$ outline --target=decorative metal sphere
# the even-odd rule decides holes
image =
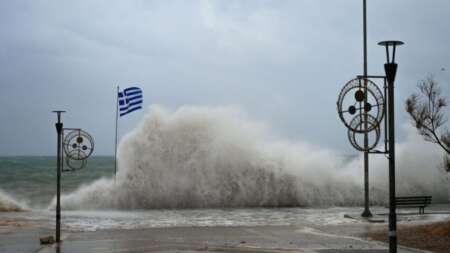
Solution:
[[[71,131],[64,137],[63,144],[63,149],[65,153],[66,157],[66,163],[71,169],[75,170],[83,168],[86,165],[87,161],[86,159],[91,155],[94,149],[94,141],[92,137],[86,132],[80,129],[76,129]]]
[[[337,110],[340,118],[346,127],[352,131],[363,133],[369,132],[375,129],[381,122],[384,116],[385,106],[385,102],[383,94],[377,85],[369,79],[355,78],[346,83],[339,95],[337,103]],[[368,115],[375,120],[367,125],[367,129],[364,123],[362,127],[358,126],[356,129],[350,122],[356,117],[360,117],[364,115]]]
[[[65,159],[66,165],[72,170],[64,170],[67,171],[73,171],[78,170],[84,168],[87,164],[87,159],[76,160],[72,159],[71,159],[67,157],[67,159]],[[76,152],[78,151],[74,151],[72,152]]]
[[[354,148],[360,151],[369,151],[375,148],[379,141],[381,134],[380,128],[377,126],[375,126],[377,120],[372,116],[367,114],[367,122],[364,120],[365,115],[358,115],[353,118],[350,124],[353,129],[363,129],[365,124],[367,124],[367,128],[375,129],[368,134],[368,144],[366,149],[364,143],[364,138],[365,132],[352,131],[349,127],[348,132],[348,138],[350,142]]]

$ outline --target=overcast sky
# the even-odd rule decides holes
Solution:
[[[293,141],[300,140],[346,153],[355,153],[346,139],[346,130],[338,118],[335,105],[339,91],[346,82],[362,72],[362,0],[347,0],[237,1],[231,0],[213,1],[10,1],[0,1],[0,138],[0,155],[46,155],[55,153],[54,109],[64,109],[68,111],[63,117],[66,126],[84,128],[96,138],[96,154],[113,154],[114,137],[115,93],[116,85],[124,87],[137,84],[144,89],[144,105],[160,104],[174,109],[183,105],[199,105],[203,106],[234,105],[241,107],[251,119],[267,122],[274,134]],[[397,122],[399,138],[404,138],[401,127],[409,120],[403,110],[404,98],[415,90],[417,81],[432,73],[446,89],[450,80],[450,0],[375,0],[368,3],[368,28],[369,74],[383,74],[384,50],[375,43],[388,39],[404,40],[405,45],[398,50],[397,59],[399,66],[396,89]],[[120,136],[132,129],[144,115],[145,111],[139,111],[121,119]]]

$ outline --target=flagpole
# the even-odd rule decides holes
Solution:
[[[115,145],[114,162],[114,177],[116,183],[117,164],[117,152],[118,134],[118,102],[119,90],[119,86],[117,86],[116,99],[116,109],[115,126]]]

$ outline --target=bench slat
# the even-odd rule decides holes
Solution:
[[[396,201],[396,203],[406,203],[404,204],[413,203],[432,203],[429,201]]]
[[[396,197],[396,200],[431,200],[431,198],[402,198]]]

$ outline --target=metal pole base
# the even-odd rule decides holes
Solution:
[[[373,216],[369,209],[365,209],[361,215],[362,217],[367,218],[373,217]]]

